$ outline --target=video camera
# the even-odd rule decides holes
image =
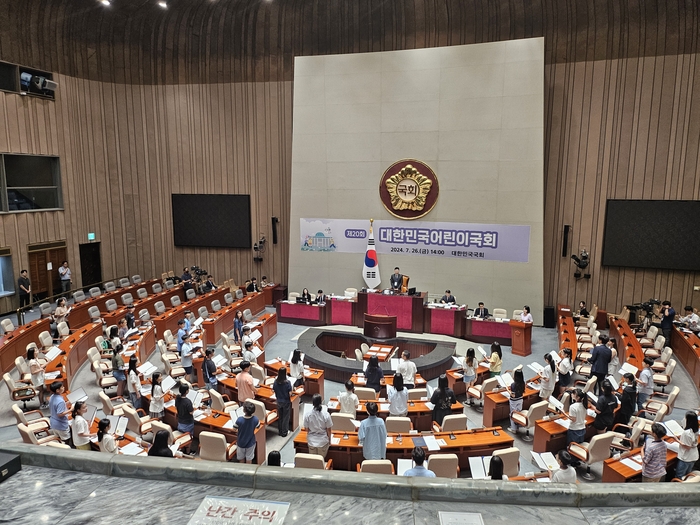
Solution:
[[[199,282],[206,276],[208,275],[208,272],[195,265],[190,267],[190,271],[193,273],[194,281]]]

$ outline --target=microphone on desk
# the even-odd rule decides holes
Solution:
[[[449,439],[453,440],[457,438],[456,437],[453,432],[450,432],[449,437]]]
[[[345,431],[342,439],[345,440],[349,439],[349,437],[347,433],[347,431]]]

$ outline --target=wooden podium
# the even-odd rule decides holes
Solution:
[[[527,356],[531,354],[531,338],[532,324],[514,320],[509,322],[511,328],[512,348],[512,354],[520,356]]]
[[[366,337],[377,339],[390,339],[396,337],[396,323],[397,319],[396,316],[382,315],[373,315],[364,313],[364,325],[363,332]]]

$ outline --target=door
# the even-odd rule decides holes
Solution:
[[[82,285],[86,289],[95,285],[102,281],[100,242],[91,242],[93,243],[80,244],[79,247],[81,270]]]
[[[61,286],[60,277],[58,273],[58,267],[66,258],[66,247],[53,248],[28,251],[29,271],[29,275],[33,294],[38,299],[43,299],[49,296],[61,293]],[[48,263],[52,264],[52,269],[48,270]]]

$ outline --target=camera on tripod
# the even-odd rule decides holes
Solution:
[[[200,282],[203,280],[204,276],[208,275],[208,272],[195,265],[190,267],[190,270],[193,274],[193,280],[196,282]]]

